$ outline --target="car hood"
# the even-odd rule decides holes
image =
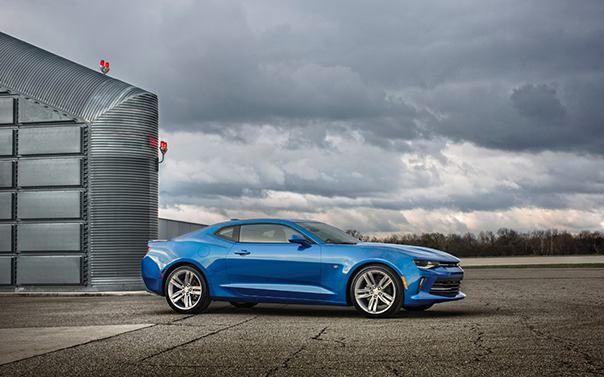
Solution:
[[[446,252],[425,247],[406,245],[382,243],[364,242],[357,244],[357,246],[367,248],[378,248],[383,249],[385,248],[403,253],[415,259],[428,260],[442,262],[459,263],[460,259]]]

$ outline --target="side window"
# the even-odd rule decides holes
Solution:
[[[289,227],[277,224],[250,224],[248,225],[242,225],[240,232],[240,242],[245,243],[289,243],[289,238],[294,234],[304,237],[301,234]]]
[[[235,242],[237,242],[238,236],[238,227],[236,226],[228,226],[230,227],[225,227],[220,229],[214,233],[217,237],[227,240]]]

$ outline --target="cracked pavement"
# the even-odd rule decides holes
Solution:
[[[407,375],[502,376],[579,376],[604,375],[604,268],[548,268],[494,269],[468,269],[461,289],[469,296],[463,301],[439,305],[423,313],[401,311],[395,318],[383,320],[368,319],[360,316],[351,308],[264,304],[251,309],[237,309],[226,303],[213,303],[206,314],[186,316],[173,313],[162,298],[153,296],[45,297],[0,296],[0,331],[24,333],[17,338],[5,336],[1,343],[8,345],[17,341],[34,346],[41,338],[27,339],[28,330],[67,328],[79,330],[79,343],[0,365],[0,376],[166,376],[294,376],[403,376]],[[85,334],[96,327],[105,329],[109,326],[123,326],[125,332],[106,330],[106,335],[88,340]]]

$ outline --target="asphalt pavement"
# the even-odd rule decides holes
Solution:
[[[366,319],[350,308],[285,305],[260,305],[251,309],[236,309],[225,303],[214,303],[206,314],[187,316],[173,313],[162,298],[148,295],[85,297],[41,297],[1,296],[0,304],[0,376],[258,376],[405,376],[409,375],[494,376],[555,376],[604,375],[604,268],[542,268],[468,269],[461,289],[469,296],[463,301],[438,305],[423,313],[401,311],[395,318],[382,320]]]

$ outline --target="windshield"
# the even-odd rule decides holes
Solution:
[[[300,222],[296,223],[306,230],[310,232],[317,237],[322,241],[326,243],[335,244],[355,244],[359,242],[359,240],[349,235],[343,231],[337,228],[323,223],[317,222]]]

